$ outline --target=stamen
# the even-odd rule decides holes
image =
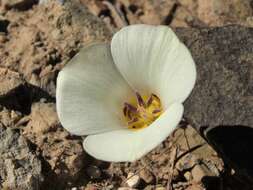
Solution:
[[[131,113],[133,113],[129,110],[128,109],[127,114],[128,117],[131,121],[132,118]]]
[[[154,101],[158,101],[160,104],[160,100],[159,97],[154,94],[150,95],[153,97]]]
[[[155,114],[161,112],[161,110],[159,109],[155,109],[157,110],[153,110],[152,113]]]
[[[146,105],[140,94],[137,92],[136,91],[137,101],[138,99],[138,104],[143,107],[146,107]]]
[[[145,102],[145,100],[137,91],[136,96],[137,102],[136,106],[132,106],[134,105],[128,103],[124,103],[123,113],[127,121],[128,127],[130,129],[139,129],[144,128],[148,126],[160,116],[162,112],[162,109],[160,100],[155,94],[151,94],[151,95],[148,100],[148,101]]]
[[[132,104],[124,103],[126,105],[124,106],[128,108],[128,110],[130,110],[132,112],[137,112],[137,108],[131,105]]]
[[[147,106],[150,106],[153,100],[153,95],[152,93],[147,102]]]
[[[123,110],[124,116],[127,116],[127,112],[128,110],[126,106],[124,106]]]
[[[138,121],[138,118],[135,118],[127,123],[130,125]]]

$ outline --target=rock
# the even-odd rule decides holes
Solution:
[[[144,190],[153,190],[155,187],[155,185],[147,185]]]
[[[9,93],[10,93],[19,87],[23,85],[24,85],[25,81],[24,81],[19,73],[15,72],[5,68],[0,68],[0,98]]]
[[[34,104],[33,104],[30,116],[30,120],[27,126],[24,131],[25,134],[27,134],[31,132],[35,134],[40,134],[42,135],[48,133],[48,132],[56,130],[60,125],[56,111],[55,104],[51,103],[36,103]]]
[[[0,14],[0,33],[7,33],[7,28],[10,22]]]
[[[99,190],[97,186],[92,184],[87,184],[87,186],[83,189],[86,190]]]
[[[183,190],[188,188],[186,187],[189,187],[190,183],[188,182],[179,182],[172,184],[173,188],[173,189],[179,190]]]
[[[41,163],[37,156],[34,153],[26,139],[16,130],[13,130],[9,128],[5,128],[0,126],[0,180],[1,178],[0,185],[0,189],[20,189],[35,190],[39,190],[39,188],[42,183],[43,179]]]
[[[129,174],[128,172],[126,183],[129,187],[134,188],[138,186],[140,182],[140,177],[137,175],[131,172]]]
[[[198,158],[208,159],[212,156],[214,160],[214,156],[213,155],[217,154],[210,145],[207,144],[205,139],[190,125],[185,126],[187,127],[182,128],[178,128],[174,133],[174,137],[178,138],[177,142],[181,149],[185,150],[185,151],[189,149],[190,148],[199,147],[197,148],[192,150],[191,153],[190,157],[185,157],[181,158],[184,159],[179,161],[182,163],[182,162],[186,163],[187,166],[194,164],[191,162],[197,161]],[[219,165],[219,161],[217,159],[217,165]],[[186,159],[185,161],[182,160]]]
[[[212,173],[208,167],[207,168],[204,164],[200,164],[195,166],[194,167],[191,171],[192,176],[194,181],[197,182],[201,182],[202,178],[206,176],[211,177],[211,176],[215,176],[216,175]]]
[[[156,187],[155,190],[166,190],[166,188],[164,187]]]
[[[210,26],[221,26],[227,24],[235,23],[240,24],[246,24],[246,22],[245,22],[248,17],[252,16],[252,9],[250,4],[251,2],[247,0],[246,1],[234,0],[226,0],[222,1],[218,0],[198,0],[198,7],[196,12],[198,16],[204,23],[209,25]]]
[[[178,170],[182,172],[183,171],[184,171],[188,170],[192,168],[197,164],[199,163],[199,160],[192,154],[188,154],[184,156],[180,159],[179,160],[176,164],[175,166]]]
[[[129,187],[119,187],[118,190],[137,190],[137,189]]]
[[[239,26],[226,26],[228,27],[204,29],[187,29],[177,30],[177,33],[189,48],[196,63],[197,71],[197,81],[192,93],[185,103],[185,117],[189,119],[194,126],[198,129],[202,126],[210,126],[208,127],[225,125],[232,126],[236,125],[253,126],[253,119],[252,114],[253,106],[252,102],[253,92],[251,84],[253,68],[252,63],[253,59],[252,55],[253,29]]]
[[[155,185],[150,185],[146,186],[144,190],[166,190],[166,188],[159,184]]]
[[[79,178],[82,173],[82,170],[84,166],[84,159],[85,155],[81,144],[81,140],[73,138],[60,124],[56,113],[55,104],[53,103],[45,103],[42,102],[33,104],[30,116],[30,120],[24,130],[23,134],[32,142],[37,146],[37,151],[41,152],[41,154],[44,159],[48,164],[49,169],[53,171],[56,174],[52,177],[49,172],[46,177],[55,185],[59,188],[65,187],[68,184],[70,184]]]
[[[201,190],[206,189],[199,184],[193,184],[191,185],[184,190]]]
[[[184,176],[187,181],[191,181],[193,177],[192,178],[192,174],[188,171],[184,173]]]
[[[0,32],[0,43],[2,44],[6,42],[7,40],[7,38],[5,34]]]
[[[26,114],[30,112],[30,106],[32,102],[33,101],[37,99],[41,95],[45,96],[45,92],[40,92],[42,91],[35,88],[33,88],[30,84],[29,86],[23,78],[22,75],[17,72],[11,70],[6,68],[0,68],[0,105],[4,106],[10,110],[15,110],[20,112]]]
[[[9,110],[4,107],[3,106],[2,110],[0,106],[0,122],[3,126],[10,127],[15,127],[15,123],[16,125],[21,118],[22,118],[22,114],[19,112],[13,110]]]
[[[49,0],[39,0],[39,4],[44,4],[49,3]],[[65,1],[66,0],[56,0],[60,3],[63,4]]]
[[[139,176],[140,174],[140,178],[144,180],[147,184],[149,184],[153,183],[155,179],[153,175],[149,170],[145,169],[143,169],[142,171],[141,169]]]
[[[111,184],[105,187],[107,190],[111,190],[115,189],[115,188],[113,184]]]
[[[7,8],[5,9],[10,9],[14,8],[12,9],[25,10],[30,8],[36,3],[38,2],[35,0],[2,0],[1,2],[3,7]]]
[[[101,171],[97,166],[91,165],[92,166],[88,166],[86,170],[87,175],[92,179],[99,179],[100,178],[102,174]]]

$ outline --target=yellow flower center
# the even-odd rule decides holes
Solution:
[[[127,122],[129,130],[130,129],[139,129],[144,128],[148,126],[153,122],[160,116],[162,112],[162,108],[160,99],[155,94],[151,94],[149,98],[143,97],[138,93],[136,93],[137,102],[135,104],[125,103],[124,105],[123,112]]]

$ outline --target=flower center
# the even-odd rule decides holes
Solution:
[[[137,101],[134,105],[129,103],[124,103],[124,105],[123,112],[127,122],[129,130],[130,129],[139,129],[147,127],[161,115],[162,111],[161,101],[160,101],[159,97],[154,94],[151,94],[149,98],[142,97],[137,91],[136,95]]]

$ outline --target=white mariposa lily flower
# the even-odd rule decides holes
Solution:
[[[56,94],[57,106],[57,110],[61,123],[67,130],[73,134],[83,136],[88,135],[83,142],[83,147],[89,154],[98,159],[106,161],[135,161],[150,151],[162,142],[175,128],[181,120],[183,113],[183,107],[182,102],[188,97],[194,86],[196,78],[196,70],[194,62],[191,55],[186,47],[179,40],[172,30],[165,26],[133,25],[122,29],[113,36],[111,46],[103,43],[91,45],[82,49],[59,74],[57,81],[57,89]]]

